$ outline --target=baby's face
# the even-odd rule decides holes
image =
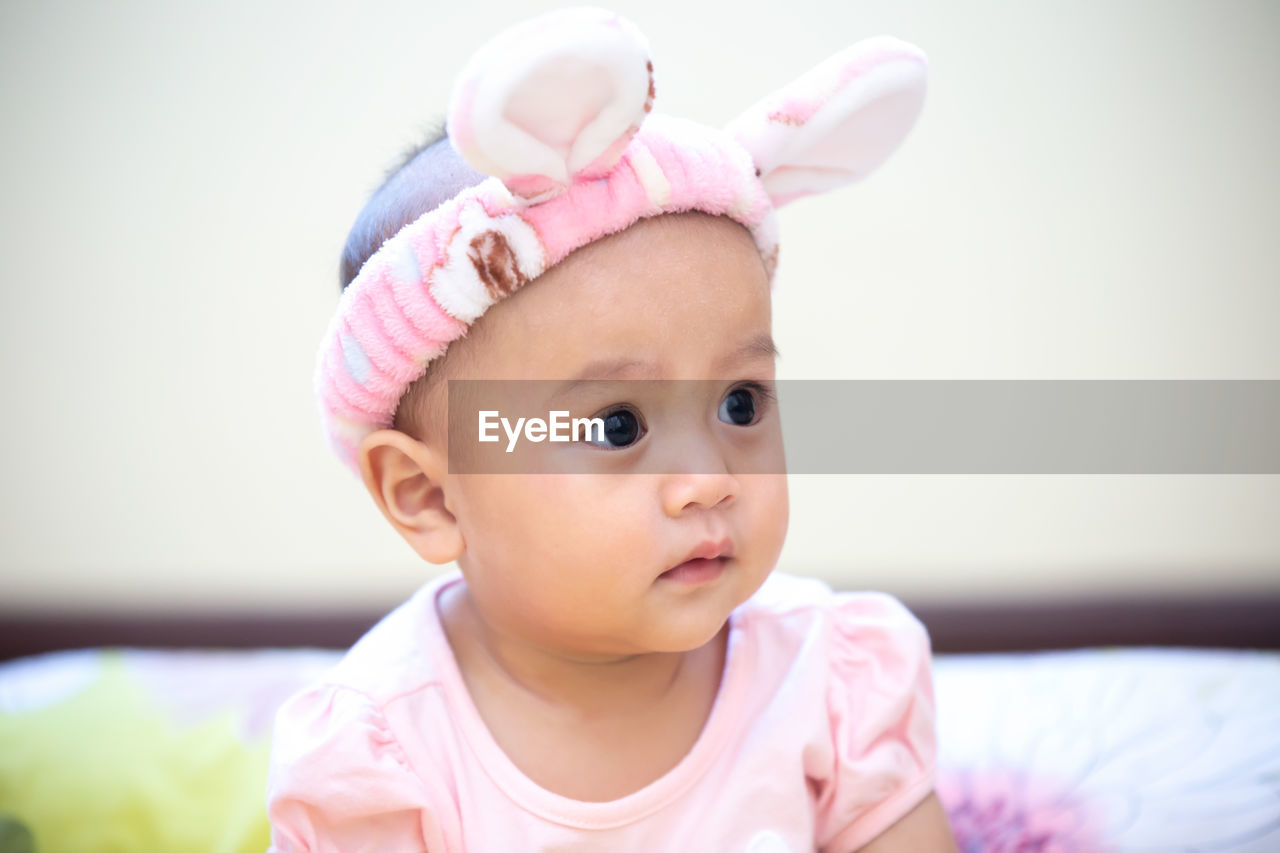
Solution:
[[[572,473],[547,473],[553,468],[514,474],[447,474],[444,490],[466,545],[459,561],[478,612],[491,625],[541,645],[584,656],[689,650],[710,641],[735,607],[757,590],[776,562],[787,526],[788,505],[777,408],[757,388],[773,389],[774,373],[769,284],[758,254],[746,230],[728,220],[694,213],[650,219],[578,251],[529,286],[491,308],[450,355],[450,379],[594,380],[568,388],[554,406],[577,417],[605,416],[609,429],[604,442],[532,446],[573,462]],[[723,555],[673,569],[704,548]],[[697,383],[628,383],[639,380],[717,380]]]

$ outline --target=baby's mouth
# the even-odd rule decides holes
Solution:
[[[720,557],[718,558],[698,558],[686,561],[664,572],[659,576],[659,580],[663,580],[684,585],[693,585],[711,582],[719,577],[728,565],[731,558]]]
[[[659,580],[663,580],[681,584],[692,585],[706,583],[714,580],[720,576],[733,558],[734,548],[732,541],[726,537],[719,540],[708,540],[701,543],[680,563],[665,571],[659,576]]]

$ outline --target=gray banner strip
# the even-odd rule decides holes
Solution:
[[[794,473],[931,474],[1280,474],[1280,381],[1012,381],[964,381],[785,382],[779,390],[788,467]],[[839,443],[833,434],[815,428],[822,419],[838,421]]]
[[[865,381],[791,380],[774,382],[787,474],[953,475],[1280,474],[1280,380],[1033,380],[871,380]],[[716,404],[733,382],[603,382],[588,411],[573,411],[574,417],[596,415],[599,401],[626,403],[664,427],[644,436],[651,446],[626,451],[648,460],[633,470],[644,473],[725,465],[735,470],[734,450],[724,438],[733,433],[715,425]],[[495,456],[495,444],[475,455],[476,408],[498,409],[509,399],[511,411],[537,412],[539,401],[552,399],[563,382],[450,382],[450,469],[472,473],[538,471],[601,472],[599,451],[578,447],[549,468],[532,455]],[[696,451],[662,454],[660,441],[671,442],[673,429],[706,433]],[[782,473],[781,456],[758,453],[735,468],[745,473]],[[625,457],[610,458],[608,474],[627,470]],[[713,449],[718,440],[725,448],[721,459]],[[701,413],[710,405],[712,428]],[[550,444],[527,450],[551,453]]]

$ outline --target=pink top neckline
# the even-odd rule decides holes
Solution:
[[[480,715],[465,684],[440,619],[438,596],[446,589],[463,580],[457,571],[443,578],[430,592],[428,604],[433,609],[427,622],[428,640],[439,669],[439,678],[453,718],[459,726],[467,744],[493,782],[519,806],[547,820],[582,829],[606,829],[641,820],[666,806],[696,783],[721,753],[722,747],[739,720],[751,661],[750,637],[741,631],[737,609],[729,615],[724,668],[712,708],[699,736],[687,755],[675,766],[645,787],[618,799],[602,802],[579,801],[546,790],[523,773],[499,746]]]

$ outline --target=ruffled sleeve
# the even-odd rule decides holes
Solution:
[[[382,851],[418,851],[443,848],[442,843],[428,843],[438,832],[423,782],[413,770],[380,709],[367,696],[348,688],[330,685],[310,689],[289,699],[277,713],[271,753],[268,787],[268,812],[271,823],[271,853]]]
[[[897,599],[876,592],[840,595],[831,613],[828,650],[830,671],[826,697],[831,747],[816,758],[813,778],[817,785],[815,840],[823,853],[841,853],[861,848],[917,806],[933,790],[936,748],[929,637],[923,625]]]

